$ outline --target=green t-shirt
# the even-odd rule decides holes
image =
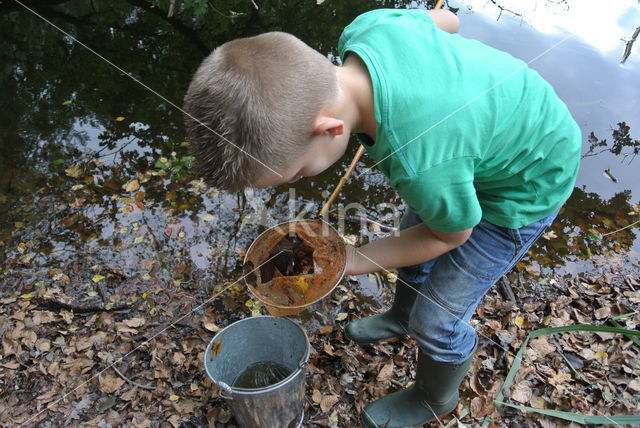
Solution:
[[[479,42],[441,31],[424,10],[382,9],[361,14],[342,33],[339,43],[339,53],[343,61],[349,51],[356,54],[365,62],[373,83],[377,141],[366,149],[401,196],[429,227],[444,232],[460,231],[473,227],[482,219],[504,227],[516,228],[532,223],[558,210],[571,194],[579,164],[582,134],[566,107],[548,83],[522,61]]]

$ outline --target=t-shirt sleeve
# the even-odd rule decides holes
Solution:
[[[360,41],[362,37],[366,38],[365,34],[372,30],[372,27],[379,24],[393,24],[390,28],[397,30],[399,26],[409,27],[416,24],[416,20],[421,21],[418,25],[431,25],[435,27],[435,24],[425,10],[419,9],[377,9],[362,14],[355,18],[343,31],[339,39],[338,48],[339,54],[343,60],[349,44]]]
[[[422,220],[430,228],[443,232],[456,232],[472,228],[480,222],[482,216],[482,212],[473,183],[474,160],[470,156],[447,161],[432,167],[412,177],[405,178],[398,182],[395,187],[400,195],[408,205]]]

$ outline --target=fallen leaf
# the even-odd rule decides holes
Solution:
[[[96,408],[99,412],[103,412],[108,409],[112,407],[116,403],[116,399],[115,396],[111,395],[107,395],[100,398],[96,403]]]
[[[595,310],[594,315],[596,319],[601,319],[610,317],[611,313],[611,308],[607,306]]]
[[[337,315],[335,319],[337,321],[342,321],[346,319],[348,315],[347,313],[343,312]]]
[[[128,192],[133,192],[138,190],[140,186],[139,180],[135,179],[133,180],[132,180],[126,184],[125,189]]]
[[[528,403],[532,396],[532,391],[529,382],[521,382],[516,385],[511,394],[512,399],[521,403]]]
[[[35,345],[37,349],[41,352],[46,352],[50,350],[51,348],[51,343],[49,339],[43,338],[41,338],[36,341]]]
[[[389,360],[380,370],[377,376],[377,380],[380,381],[390,380],[393,376],[393,371],[394,365],[393,360]]]
[[[319,404],[320,403],[322,399],[322,395],[320,391],[319,390],[314,388],[313,392],[312,393],[312,399],[315,404]]]
[[[20,367],[20,364],[16,361],[11,361],[6,363],[0,364],[0,366],[9,369],[14,370]]]
[[[203,323],[204,328],[212,332],[216,332],[220,330],[220,327],[215,324],[214,322],[205,320]]]
[[[329,326],[325,326],[321,327],[318,331],[318,334],[327,334],[332,332],[333,330],[333,326],[327,325]]]
[[[558,373],[551,377],[548,381],[551,385],[557,386],[568,381],[572,379],[572,377],[570,373],[566,372],[558,372]]]
[[[334,354],[334,347],[329,343],[325,343],[323,347],[324,350],[328,355],[333,356]]]
[[[125,120],[125,117],[123,116],[119,116],[115,118],[115,122],[116,121],[120,122]]]
[[[604,351],[597,351],[596,353],[595,351],[594,358],[597,359],[604,359],[608,358],[608,353]]]
[[[522,327],[524,320],[525,319],[521,316],[516,316],[514,320],[514,324],[520,328]]]
[[[105,277],[105,276],[98,274],[97,274],[92,277],[92,281],[95,283],[97,283],[104,279]]]
[[[222,349],[222,341],[220,340],[216,340],[211,347],[211,353],[212,357],[214,357],[218,355]]]
[[[124,320],[124,323],[129,327],[135,328],[141,326],[145,323],[145,319],[140,317],[135,317],[137,318],[133,318]]]
[[[178,395],[172,394],[169,398],[170,401],[176,401],[180,399],[180,397]]]
[[[338,402],[339,398],[339,396],[334,394],[329,394],[331,395],[324,395],[320,401],[320,405],[321,409],[323,412],[327,412]]]
[[[125,381],[118,377],[109,376],[99,377],[99,387],[100,391],[107,393],[113,393],[117,391],[121,388]]]

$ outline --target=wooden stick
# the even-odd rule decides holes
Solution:
[[[319,214],[320,218],[327,214],[330,207],[333,203],[337,197],[341,189],[346,183],[350,177],[357,163],[362,156],[365,150],[365,147],[361,145],[354,156],[346,172],[341,178],[333,192],[327,201],[323,206]],[[440,9],[445,1],[443,0],[438,0],[434,8],[435,9]]]
[[[337,197],[341,189],[347,181],[355,168],[358,161],[364,152],[365,151],[365,147],[361,145],[357,151],[350,164],[345,174],[341,178],[338,184],[329,198],[320,211],[319,216],[322,217],[326,215],[330,207]]]

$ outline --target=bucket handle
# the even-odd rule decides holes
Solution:
[[[219,396],[224,399],[227,400],[233,400],[232,393],[233,391],[231,387],[227,384],[223,382],[215,382],[216,385],[219,389]]]

